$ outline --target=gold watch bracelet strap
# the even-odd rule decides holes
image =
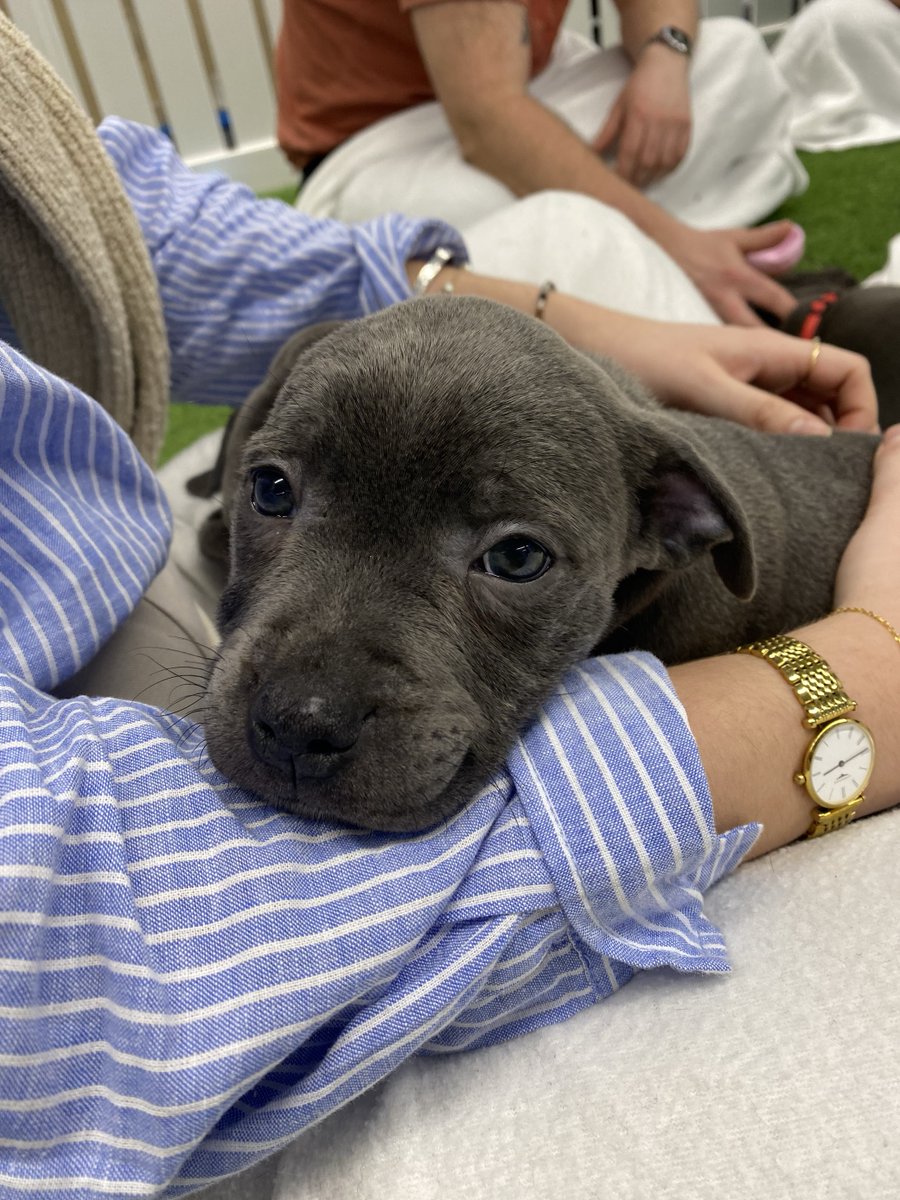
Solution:
[[[806,714],[803,723],[812,730],[857,709],[857,703],[848,697],[841,682],[819,655],[805,643],[786,635],[778,635],[738,647],[737,652],[757,656],[772,664],[783,676],[792,688]],[[850,823],[862,801],[860,797],[837,809],[829,810],[816,805],[813,811],[813,820],[807,831],[807,838],[815,838],[839,829]]]
[[[805,712],[804,724],[812,729],[854,711],[858,705],[848,697],[841,682],[824,661],[809,645],[786,635],[778,635],[738,647],[737,652],[751,654],[764,659],[778,669],[793,690]]]

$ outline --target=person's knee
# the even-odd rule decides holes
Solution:
[[[897,17],[890,7],[879,0],[868,0],[864,3],[848,4],[843,0],[816,0],[815,8],[808,15],[804,14],[807,21],[813,20],[820,29],[827,28],[833,45],[840,46],[849,38],[854,40],[876,36],[879,30],[887,30],[895,25]],[[895,9],[900,7],[900,0],[890,0]]]
[[[749,21],[734,17],[724,17],[706,18],[701,22],[697,48],[697,53],[709,54],[713,50],[716,54],[727,53],[731,56],[736,54],[755,57],[768,56],[767,46],[758,28]]]

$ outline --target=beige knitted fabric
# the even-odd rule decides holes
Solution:
[[[169,387],[169,356],[157,285],[140,229],[114,168],[84,111],[46,61],[36,52],[24,35],[0,12],[0,301],[12,320],[21,349],[36,362],[72,382],[97,399],[130,435],[147,461],[154,463],[164,437]]]

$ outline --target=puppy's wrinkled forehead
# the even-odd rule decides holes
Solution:
[[[593,364],[570,351],[554,333],[527,316],[494,304],[441,298],[405,303],[366,320],[346,325],[314,346],[292,371],[264,428],[249,445],[255,459],[268,452],[296,455],[308,469],[341,480],[341,490],[356,494],[361,503],[390,492],[412,499],[425,495],[447,504],[464,504],[475,516],[481,508],[492,511],[521,503],[523,490],[532,501],[556,498],[572,476],[576,458],[599,421],[596,399],[599,373]]]

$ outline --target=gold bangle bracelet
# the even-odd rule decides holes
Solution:
[[[866,616],[874,620],[884,627],[889,633],[895,642],[900,646],[900,635],[892,624],[887,619],[868,609],[856,606],[842,606],[833,610],[835,614],[844,613],[858,613]]]

